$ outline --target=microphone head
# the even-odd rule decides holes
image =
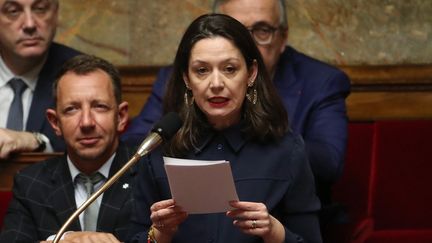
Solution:
[[[171,139],[180,128],[181,127],[183,123],[178,114],[174,112],[170,112],[163,116],[161,120],[155,124],[152,130],[152,132],[158,133],[162,138],[165,141]]]

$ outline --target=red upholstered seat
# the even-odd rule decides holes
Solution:
[[[372,147],[374,131],[374,127],[373,123],[349,123],[349,131],[345,166],[343,175],[333,189],[334,194],[333,196],[335,200],[346,205],[351,219],[353,220],[363,218],[368,216],[368,210],[371,169]]]
[[[422,121],[377,121],[371,124],[363,123],[349,123],[349,137],[344,175],[334,188],[334,198],[347,206],[351,222],[337,227],[332,232],[334,237],[325,243],[397,243],[401,242],[418,243],[432,243],[432,119]]]
[[[0,230],[3,224],[3,219],[7,210],[9,203],[12,197],[12,192],[8,191],[0,191]]]
[[[380,231],[376,231],[364,242],[367,243],[423,243],[432,243],[432,230],[382,230]]]
[[[373,177],[373,187],[370,209],[377,230],[417,229],[432,229],[432,121],[388,121],[386,122],[377,122],[375,131],[376,135],[374,154],[375,175]]]
[[[369,208],[374,224],[374,229],[365,242],[370,243],[397,243],[401,242],[420,243],[432,243],[432,143],[432,121],[385,121],[376,123],[373,154],[373,172],[371,186],[371,197]]]

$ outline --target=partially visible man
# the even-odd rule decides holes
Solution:
[[[350,91],[350,82],[347,76],[336,68],[307,56],[286,45],[288,37],[288,25],[284,0],[262,0],[258,1],[246,0],[225,0],[214,2],[214,11],[229,15],[237,19],[249,29],[263,57],[267,70],[283,100],[288,113],[290,125],[294,132],[302,135],[305,141],[307,153],[315,176],[318,194],[324,208],[321,219],[323,223],[333,219],[340,210],[333,210],[331,199],[331,187],[342,173],[347,139],[347,120],[345,100]],[[152,124],[161,117],[162,107],[161,102],[163,98],[165,85],[170,76],[171,67],[161,69],[156,80],[150,97],[138,116],[132,122],[122,137],[125,142],[132,144],[139,144],[141,140],[151,128]]]
[[[70,48],[53,42],[57,26],[59,5],[58,0],[0,0],[0,114],[0,159],[9,157],[10,153],[28,151],[62,151],[64,147],[64,142],[56,137],[44,115],[46,109],[53,106],[51,90],[55,75],[65,61],[80,53]]]
[[[28,167],[17,173],[14,179],[13,197],[4,220],[4,227],[0,237],[0,242],[33,242],[52,238],[72,213],[96,190],[110,177],[120,169],[133,155],[133,151],[119,142],[119,134],[123,131],[128,120],[128,102],[121,102],[121,88],[119,72],[109,63],[93,56],[79,55],[66,62],[54,84],[53,91],[56,109],[48,109],[46,115],[56,134],[64,138],[66,145],[66,154]],[[65,234],[65,240],[76,242],[115,242],[126,240],[133,200],[131,191],[136,169],[133,167],[116,182],[83,213],[67,230],[72,232]]]

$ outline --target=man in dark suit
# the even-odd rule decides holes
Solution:
[[[49,121],[57,135],[64,138],[66,145],[66,154],[28,167],[19,172],[14,178],[13,197],[4,220],[4,227],[0,238],[0,242],[30,242],[51,239],[69,217],[87,198],[92,193],[85,190],[96,190],[132,157],[134,152],[119,142],[119,135],[124,129],[128,119],[128,102],[121,102],[121,88],[119,72],[110,64],[99,58],[83,55],[79,55],[66,62],[54,84],[53,93],[56,104],[55,109],[48,109],[46,113]],[[65,234],[65,240],[76,242],[87,239],[91,242],[112,242],[125,241],[132,209],[132,193],[135,169],[130,169],[84,212],[67,230],[72,232]],[[80,179],[85,177],[98,178],[86,189],[87,184]]]
[[[80,53],[73,49],[53,42],[57,26],[59,5],[58,0],[43,0],[39,1],[17,0],[0,0],[0,114],[0,158],[6,158],[12,153],[26,151],[64,151],[64,142],[56,137],[44,115],[45,109],[54,106],[51,91],[55,75],[65,61]],[[23,88],[18,94],[15,93],[14,82],[20,83]]]
[[[237,19],[249,29],[263,57],[268,73],[272,78],[288,112],[290,126],[294,132],[303,136],[305,142],[308,155],[316,181],[318,195],[325,210],[322,211],[322,222],[328,221],[340,210],[335,210],[331,201],[331,185],[342,175],[347,138],[347,120],[345,100],[350,90],[350,81],[344,73],[336,68],[305,55],[286,45],[288,37],[288,25],[285,10],[285,4],[283,0],[264,0],[260,1],[240,0],[214,1],[214,11],[229,15]],[[151,128],[152,124],[161,117],[163,96],[166,83],[170,76],[171,68],[162,68],[154,84],[152,93],[139,115],[133,119],[122,139],[131,144],[138,144],[142,138]]]

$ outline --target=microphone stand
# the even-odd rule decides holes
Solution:
[[[107,181],[80,206],[68,219],[60,229],[57,233],[54,239],[53,243],[58,243],[60,239],[64,233],[66,229],[81,213],[116,181],[132,166],[143,156],[156,147],[161,143],[162,143],[162,139],[159,134],[155,133],[151,133],[142,143],[140,147],[134,156],[118,171]]]

